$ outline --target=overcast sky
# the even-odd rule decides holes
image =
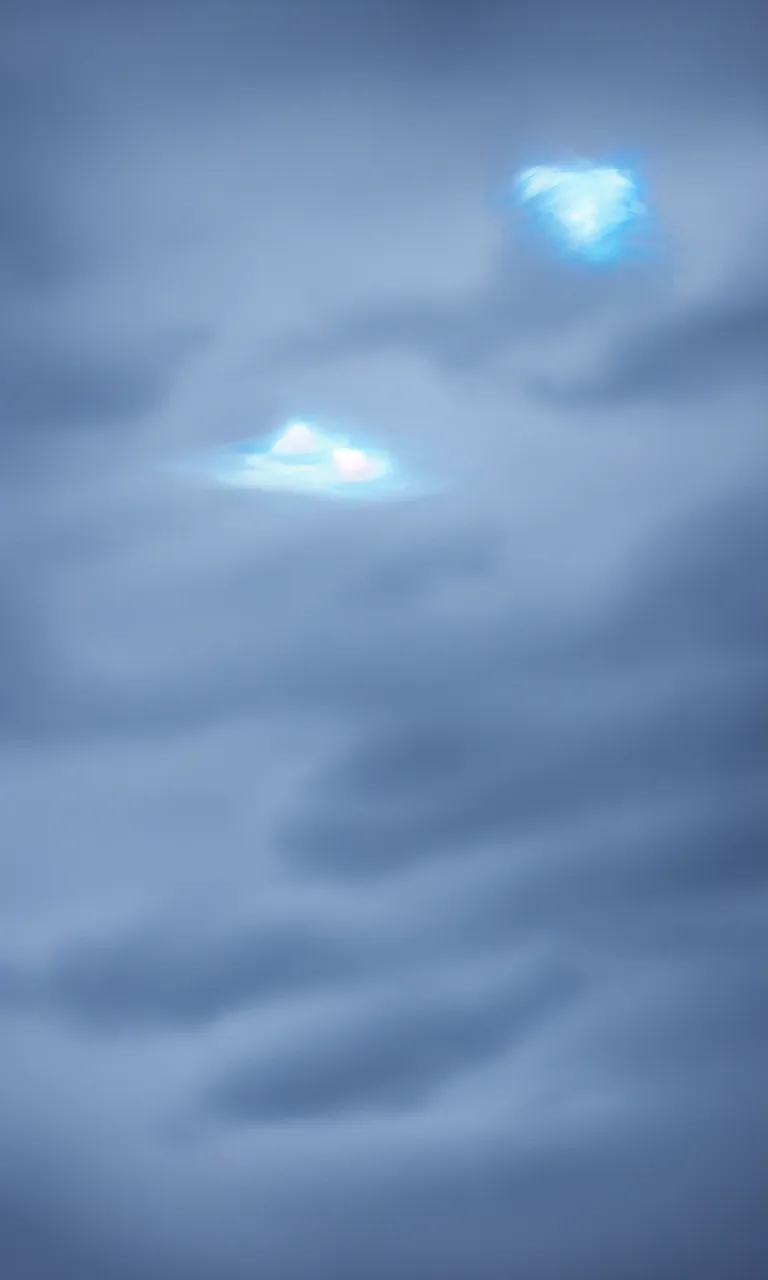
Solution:
[[[458,0],[0,0],[0,1274],[4,1280],[762,1280],[768,1273],[768,714],[768,412],[768,21],[758,0],[640,0],[635,4]],[[446,479],[445,493],[407,506],[338,509],[186,487],[172,469],[178,459],[312,415],[353,425]],[[601,157],[639,155],[660,229],[655,260],[585,272],[534,247],[500,211],[505,184],[520,166],[578,154]]]

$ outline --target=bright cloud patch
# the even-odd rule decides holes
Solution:
[[[515,183],[519,201],[528,207],[547,230],[554,233],[567,250],[596,260],[617,257],[627,245],[626,234],[646,213],[636,178],[628,171],[610,167],[595,167],[577,165],[568,167],[554,166],[536,166],[520,172]]]
[[[376,499],[411,496],[423,490],[407,477],[389,454],[379,449],[369,449],[320,431],[307,422],[291,424],[271,441],[247,441],[229,446],[205,463],[206,474],[218,484],[234,488],[284,492],[336,499]]]

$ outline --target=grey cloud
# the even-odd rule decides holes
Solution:
[[[84,1275],[97,1274],[108,1265],[110,1274],[118,1280],[126,1279],[135,1274],[136,1258],[114,1255],[112,1242],[99,1244],[95,1243],[91,1224],[75,1227],[63,1219],[55,1204],[34,1195],[23,1196],[12,1186],[8,1189],[0,1189],[0,1229],[5,1280],[36,1280],[40,1277],[57,1275],[62,1280],[79,1280]]]
[[[698,1276],[721,1280],[734,1259],[749,1280],[760,1280],[765,1259],[759,1189],[759,1150],[766,1128],[761,1123],[752,1143],[730,1129],[728,1116],[685,1115],[682,1106],[677,1115],[646,1117],[643,1129],[626,1127],[620,1120],[594,1138],[587,1153],[563,1140],[522,1168],[513,1154],[501,1155],[479,1168],[454,1167],[426,1187],[415,1189],[411,1215],[414,1224],[439,1220],[443,1259],[440,1269],[425,1273],[461,1280],[474,1265],[482,1264],[484,1275],[500,1280],[512,1269],[524,1269],[548,1280],[607,1280],[618,1271],[634,1280],[658,1275],[670,1280],[691,1266]],[[739,1170],[740,1186],[720,1187],[717,1173],[725,1164]],[[435,1254],[435,1240],[429,1229],[417,1235],[425,1265]],[[381,1235],[386,1240],[397,1228],[395,1203],[388,1203]],[[681,1215],[681,1202],[699,1204],[702,1217]],[[389,1258],[371,1273],[385,1280]],[[573,1244],[565,1258],[561,1243],[565,1237]],[[500,1234],[492,1229],[501,1220],[508,1225]],[[411,1275],[426,1274],[415,1265]]]
[[[560,260],[533,244],[498,255],[486,280],[471,293],[448,300],[396,299],[369,306],[365,311],[333,319],[319,332],[290,336],[264,355],[266,368],[297,367],[392,351],[415,355],[447,373],[468,372],[513,352],[516,346],[566,331],[579,321],[645,296],[654,287],[648,277],[630,268],[603,271]],[[517,226],[512,210],[507,217],[512,229]]]
[[[178,373],[211,339],[211,326],[197,322],[162,328],[145,316],[128,320],[110,296],[102,290],[103,316],[94,325],[81,310],[77,290],[99,278],[109,246],[90,229],[89,204],[98,188],[103,161],[99,119],[95,119],[87,88],[67,73],[68,39],[61,38],[61,58],[53,65],[9,58],[0,67],[0,165],[4,173],[0,199],[0,276],[5,286],[6,314],[0,326],[0,430],[8,455],[28,449],[31,431],[101,427],[133,420],[160,406]],[[59,198],[62,186],[68,198]],[[83,169],[91,185],[83,182]]]
[[[765,491],[749,491],[744,472],[763,468],[756,432],[694,395],[700,385],[738,388],[748,415],[763,409],[761,293],[731,291],[706,318],[684,310],[679,291],[724,274],[742,230],[716,168],[719,157],[752,154],[766,117],[765,16],[757,2],[618,5],[299,2],[4,1],[1,103],[0,270],[8,304],[0,330],[3,502],[0,577],[0,1272],[4,1280],[247,1279],[556,1280],[763,1280],[768,1270],[765,1222],[766,706]],[[264,404],[293,414],[297,399],[444,444],[475,438],[504,475],[410,510],[309,513],[215,494],[193,499],[146,473],[157,456],[261,423]],[[482,216],[483,181],[543,151],[643,147],[690,248],[680,279],[627,269],[596,276],[511,246],[475,285],[451,297],[403,279],[428,241],[428,279],[458,278],[445,237]],[[559,348],[608,328],[628,336],[598,373],[619,378],[607,447],[557,402],[526,404],[515,363],[532,352],[550,368]],[[661,444],[655,408],[664,398],[685,430]],[[676,316],[662,340],[629,314]],[[707,412],[706,448],[697,453],[695,426]]]
[[[452,703],[449,680],[444,686],[443,705],[426,713],[418,699],[394,716],[385,715],[351,747],[347,758],[324,772],[305,811],[288,821],[284,849],[303,865],[343,875],[370,876],[404,868],[475,840],[549,826],[554,806],[562,821],[590,813],[604,795],[614,804],[655,803],[690,790],[724,789],[766,765],[768,744],[762,700],[768,692],[768,670],[762,657],[768,625],[764,593],[753,566],[765,524],[762,496],[720,513],[705,530],[675,532],[676,557],[658,544],[651,569],[590,632],[558,642],[554,637],[535,654],[509,647],[506,658],[491,666],[471,666],[457,654],[454,676],[460,700]]]
[[[351,600],[381,613],[392,608],[418,602],[446,587],[453,587],[464,582],[492,581],[502,572],[505,547],[504,534],[500,528],[488,522],[453,530],[446,530],[439,541],[424,541],[420,546],[408,538],[401,547],[394,546],[381,553],[373,563],[366,564],[350,589]]]
[[[167,1027],[191,1029],[251,1005],[284,1000],[290,996],[339,986],[363,977],[372,960],[363,943],[327,932],[313,920],[201,930],[169,918],[153,928],[147,925],[127,935],[71,944],[60,949],[50,962],[34,972],[8,968],[6,1003],[29,1009],[46,1010],[90,1031],[120,1033]]]
[[[71,8],[73,18],[93,24],[98,16],[111,38],[139,33],[147,46],[157,44],[175,72],[206,52],[216,73],[244,77],[249,67],[270,80],[298,70],[306,80],[340,73],[415,77],[421,85],[439,78],[460,84],[464,76],[484,75],[499,81],[515,102],[519,86],[551,92],[553,78],[561,89],[587,96],[595,83],[617,96],[612,107],[619,110],[621,89],[633,85],[640,92],[653,76],[656,88],[685,90],[729,84],[734,91],[760,93],[762,64],[753,40],[765,17],[758,0],[738,0],[725,16],[717,0],[706,0],[698,7],[696,29],[680,18],[681,6],[655,1],[637,12],[619,11],[606,0],[592,0],[577,13],[562,0],[547,0],[532,11],[502,0],[444,0],[395,0],[383,7],[346,0],[324,0],[320,5],[303,0],[225,0],[214,10],[202,0],[189,4],[153,5],[147,1],[128,10],[117,0],[105,6],[79,0]],[[674,52],[683,43],[687,53],[685,78]],[[41,5],[53,17],[61,10],[50,0]],[[22,0],[13,0],[17,14],[26,12]]]
[[[458,857],[476,860],[484,837],[502,837],[509,852],[509,872],[489,876],[481,863],[476,894],[468,892],[445,929],[453,955],[489,946],[503,965],[514,963],[504,944],[549,935],[574,955],[587,943],[592,963],[653,956],[681,974],[691,1009],[680,1025],[678,994],[668,996],[669,1030],[630,1014],[626,996],[617,990],[617,1011],[603,1014],[600,1043],[615,1072],[641,1069],[643,1053],[655,1087],[679,1073],[687,1077],[690,1045],[698,1039],[711,1089],[721,1077],[710,1047],[727,1042],[729,1062],[742,1036],[760,1053],[760,986],[743,982],[762,952],[761,930],[742,905],[768,888],[764,851],[768,814],[760,783],[768,760],[768,739],[752,667],[728,667],[732,631],[709,636],[694,625],[686,653],[698,634],[705,653],[712,644],[719,661],[705,663],[703,679],[691,679],[677,664],[675,646],[655,654],[649,676],[624,654],[618,698],[608,697],[605,680],[589,683],[564,652],[525,686],[531,702],[506,698],[504,715],[493,717],[481,695],[475,721],[439,719],[424,725],[412,712],[369,735],[339,767],[324,773],[310,803],[332,816],[324,829],[308,809],[299,846],[289,846],[313,867],[349,880],[409,869],[454,847]],[[441,1030],[421,1013],[413,1020],[405,993],[394,1019],[371,1020],[357,1032],[337,1028],[331,1040],[291,1041],[283,1055],[244,1066],[214,1087],[212,1110],[265,1123],[349,1110],[413,1105],[438,1087],[433,1064],[452,1079],[452,1057]],[[753,543],[754,523],[727,509],[706,536],[678,539],[678,563],[667,570],[657,550],[655,580],[639,583],[645,618],[656,610],[663,634],[669,581],[688,589],[688,618],[695,619],[705,593],[716,616],[718,585],[725,594],[734,586],[728,573],[708,584],[704,567],[738,560]],[[591,639],[607,673],[611,668],[612,616]],[[541,856],[526,851],[532,817],[549,841]],[[501,1032],[491,1047],[479,1037],[480,1062],[503,1050],[508,1041]],[[470,1067],[475,1033],[463,1026],[460,1035]],[[759,586],[744,577],[739,585],[748,600]],[[719,931],[712,918],[715,908],[731,926]],[[694,993],[705,988],[715,1004],[711,1009]],[[750,640],[757,651],[765,640],[757,631]],[[686,804],[691,795],[701,797],[693,810]]]
[[[622,659],[644,656],[646,661],[655,661],[660,653],[689,653],[757,662],[757,671],[738,665],[747,683],[752,675],[760,676],[765,637],[768,632],[768,598],[762,587],[757,566],[761,550],[768,542],[768,514],[764,485],[757,483],[718,503],[714,509],[697,513],[666,534],[638,568],[637,579],[626,592],[610,624],[608,642]]]
[[[657,1274],[672,1277],[695,1258],[698,1274],[720,1278],[725,1260],[738,1258],[748,1275],[758,1280],[766,1249],[760,1214],[760,1153],[765,1133],[765,1113],[760,1101],[766,1053],[753,1024],[759,985],[730,974],[731,983],[706,966],[645,985],[620,965],[598,994],[578,1005],[570,1028],[585,1031],[590,1043],[584,1104],[607,1109],[587,1137],[578,1120],[556,1119],[558,1102],[579,1094],[585,1064],[578,1033],[550,1044],[560,1061],[560,1085],[549,1079],[550,1103],[555,1114],[544,1144],[531,1143],[527,1108],[515,1106],[521,1077],[510,1054],[502,1086],[511,1116],[498,1143],[445,1141],[431,1152],[424,1142],[411,1152],[408,1206],[402,1199],[402,1169],[377,1181],[375,1204],[366,1178],[357,1175],[344,1190],[344,1210],[352,1226],[314,1258],[353,1270],[365,1259],[368,1274],[384,1279],[398,1260],[406,1265],[403,1274],[465,1276],[474,1264],[494,1279],[520,1267],[551,1280],[611,1275],[620,1269],[638,1280]],[[276,1094],[259,1087],[256,1066],[238,1077],[234,1118],[276,1122],[283,1097],[277,1075],[267,1077]],[[307,1110],[316,1097],[313,1079],[298,1059],[284,1063],[293,1130],[324,1113]],[[513,1041],[523,1052],[557,1025],[557,1003]],[[367,1100],[371,1112],[408,1106],[408,1091],[382,1096],[374,1087]],[[305,1229],[312,1231],[329,1214],[322,1194],[301,1213]],[[748,1136],[735,1122],[737,1095],[754,1110],[754,1128]],[[408,1055],[407,1027],[396,1025],[398,1061]],[[705,1222],[681,1214],[681,1202],[706,1207]],[[305,1047],[318,1063],[323,1101],[323,1041]],[[697,1045],[696,1067],[691,1066],[690,1045]],[[735,1174],[722,1185],[723,1166]],[[550,1231],[555,1204],[558,1232]],[[568,999],[559,1008],[568,1022]]]
[[[25,554],[23,567],[18,563],[4,565],[0,571],[0,741],[28,740],[50,722],[49,698],[56,682],[52,675],[55,668],[55,659],[46,632],[44,613],[35,591],[29,588],[28,579],[34,577],[37,562],[34,554]]]
[[[611,966],[619,955],[634,958],[636,962],[697,965],[705,957],[731,967],[734,983],[761,965],[764,937],[759,905],[766,891],[765,838],[768,816],[759,781],[746,789],[733,784],[727,797],[717,790],[707,804],[659,806],[642,797],[622,813],[594,814],[577,830],[558,828],[532,847],[514,833],[507,840],[508,856],[477,885],[470,885],[446,915],[445,934],[459,938],[467,951],[492,953],[505,946],[510,937],[534,939],[554,929],[564,948],[585,949],[595,964],[600,956]]]
[[[768,298],[759,295],[737,300],[724,299],[706,305],[698,304],[673,318],[653,322],[611,345],[596,374],[564,382],[549,381],[533,384],[538,393],[567,407],[580,407],[636,401],[700,398],[728,386],[742,384],[747,379],[761,382],[768,374]]]
[[[87,340],[81,348],[70,340],[53,342],[48,349],[38,340],[27,344],[16,336],[6,336],[0,346],[6,366],[0,385],[0,408],[6,432],[20,433],[32,429],[52,431],[108,425],[137,419],[161,405],[181,367],[209,340],[209,332],[198,329],[144,336],[139,344],[117,345],[100,350]]]
[[[0,962],[0,1010],[17,1009],[28,1007],[34,994],[27,979],[27,975],[18,967],[10,963]]]
[[[331,322],[324,331],[287,338],[266,360],[267,368],[330,362],[387,351],[417,355],[450,374],[469,371],[515,352],[516,347],[569,330],[579,322],[612,311],[617,314],[616,327],[625,327],[629,303],[646,305],[658,285],[631,268],[608,273],[580,271],[574,264],[535,262],[532,254],[516,266],[502,262],[493,279],[472,296],[442,302],[396,301]],[[528,380],[535,395],[567,408],[637,400],[665,400],[698,395],[751,378],[764,378],[768,345],[768,305],[760,294],[738,300],[725,297],[671,317],[651,321],[616,342],[610,341],[596,373],[562,380],[554,378]]]
[[[41,211],[38,199],[32,195],[22,199],[17,189],[5,189],[0,202],[0,277],[3,281],[7,296],[12,296],[13,289],[40,289],[57,287],[68,281],[76,271],[80,263],[66,236],[47,214]]]
[[[200,1273],[195,1258],[168,1250],[157,1231],[155,1240],[140,1239],[116,1219],[112,1188],[91,1184],[75,1162],[67,1163],[27,1150],[15,1153],[12,1166],[4,1168],[0,1177],[0,1251],[4,1280],[81,1280],[85,1277],[109,1275],[114,1280],[126,1280],[139,1275],[165,1280],[175,1276],[195,1279]]]
[[[6,55],[5,64],[0,63],[0,163],[3,173],[3,186],[0,195],[0,279],[3,283],[6,300],[11,306],[23,297],[25,302],[66,285],[90,258],[85,245],[74,243],[73,230],[63,215],[45,195],[52,190],[52,178],[61,176],[61,150],[72,136],[78,136],[83,124],[77,96],[55,73],[22,71],[21,59],[16,64]]]
[[[531,832],[550,823],[553,803],[563,821],[587,814],[609,786],[612,804],[626,803],[639,794],[650,802],[691,786],[713,786],[751,766],[766,752],[765,727],[751,685],[737,694],[727,682],[714,698],[706,690],[706,681],[671,703],[668,697],[622,713],[620,708],[598,708],[601,691],[597,685],[592,707],[588,693],[576,716],[558,714],[556,702],[544,687],[521,715],[510,706],[508,729],[493,736],[460,718],[422,725],[410,718],[393,732],[385,728],[370,746],[353,748],[346,768],[318,784],[315,809],[295,821],[285,840],[285,850],[307,867],[364,877],[402,869],[424,858],[444,857],[450,849],[461,850],[468,839],[491,839],[506,831]],[[673,730],[663,716],[675,717]]]
[[[304,1043],[291,1042],[282,1054],[274,1056],[267,1065],[245,1064],[214,1085],[207,1102],[210,1112],[236,1120],[274,1122],[326,1117],[347,1112],[406,1109],[423,1103],[455,1078],[487,1061],[511,1043],[524,1039],[569,1001],[578,985],[573,976],[544,973],[521,990],[481,993],[451,999],[403,994],[388,1008],[372,1008],[355,1023],[341,1022],[326,1027]]]

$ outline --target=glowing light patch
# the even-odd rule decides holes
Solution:
[[[270,452],[279,455],[304,454],[315,453],[325,447],[325,443],[309,425],[304,423],[297,423],[288,427],[285,431],[272,446]]]
[[[536,166],[525,170],[517,176],[516,189],[520,202],[528,206],[547,229],[554,232],[567,250],[597,260],[617,257],[624,247],[626,233],[646,215],[637,180],[630,171],[609,167],[592,167],[585,164],[570,167],[552,166]]]
[[[377,461],[367,456],[364,451],[347,447],[341,447],[333,450],[332,457],[337,473],[342,480],[351,483],[363,483],[375,477],[377,469]]]
[[[205,474],[218,485],[242,489],[273,491],[335,499],[377,500],[413,496],[425,490],[402,472],[389,454],[380,450],[370,450],[318,430],[309,423],[292,423],[272,441],[246,441],[229,446],[203,463]]]

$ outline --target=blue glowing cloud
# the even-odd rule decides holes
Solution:
[[[570,166],[540,165],[524,170],[517,177],[515,186],[519,202],[528,207],[545,229],[554,234],[566,251],[596,261],[617,258],[628,246],[627,236],[647,215],[637,178],[631,171],[612,167],[594,167],[583,163]]]
[[[228,446],[201,463],[207,479],[220,486],[248,490],[279,492],[336,500],[366,501],[409,497],[425,492],[424,486],[405,474],[390,455],[382,450],[365,448],[347,438],[328,434],[305,422],[295,422],[267,441],[245,441]]]

